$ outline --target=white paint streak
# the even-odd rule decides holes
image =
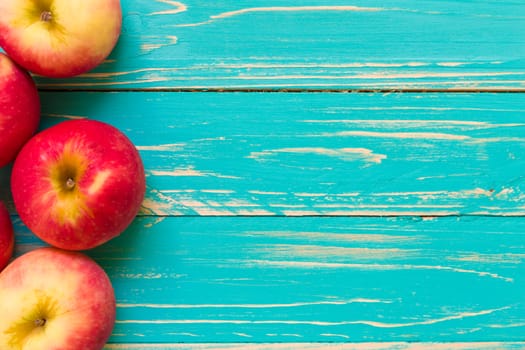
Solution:
[[[161,68],[143,68],[139,69],[127,71],[99,72],[95,72],[83,73],[78,77],[97,79],[105,79],[113,77],[117,77],[129,75],[146,74],[146,73],[155,74],[165,72],[172,70],[173,69]],[[131,82],[121,81],[120,82],[106,83],[89,83],[91,84],[102,85],[100,86],[109,85],[128,84]],[[50,84],[46,86],[57,87],[64,86],[64,84]],[[146,81],[163,81],[168,79],[166,78],[160,78],[162,79],[148,80]],[[86,84],[79,83],[73,86],[82,86]]]
[[[466,64],[465,62],[441,62],[437,64],[438,66],[449,67],[457,67],[462,66]]]
[[[205,174],[201,172],[191,168],[187,168],[189,169],[178,169],[170,171],[160,170],[150,170],[149,173],[156,176],[163,176],[182,177],[180,176],[189,177],[199,177],[206,176]]]
[[[483,316],[510,309],[510,306],[494,309],[484,310],[476,312],[464,312],[445,317],[405,323],[390,323],[366,320],[346,321],[333,322],[327,321],[291,320],[236,320],[232,319],[228,320],[214,319],[190,319],[186,320],[180,319],[142,320],[117,320],[116,323],[123,324],[235,324],[239,325],[244,324],[270,324],[303,325],[311,325],[325,327],[348,325],[365,325],[377,328],[400,328],[435,324],[455,320]]]
[[[231,194],[236,192],[232,190],[218,190],[210,189],[208,190],[200,190],[201,193],[221,194]]]
[[[347,136],[370,137],[388,138],[403,139],[416,139],[435,140],[439,140],[462,141],[470,139],[470,137],[465,135],[460,135],[443,133],[427,132],[382,132],[360,131],[340,131],[342,132],[328,133],[322,133],[321,136],[336,137]]]
[[[414,127],[425,127],[450,129],[452,127],[469,127],[469,129],[484,129],[504,127],[520,127],[525,126],[523,123],[501,123],[497,124],[493,123],[476,121],[452,120],[433,120],[411,119],[324,119],[322,120],[303,120],[304,123],[337,124],[353,124],[382,127],[386,125],[390,127],[396,126],[403,127],[411,126]],[[414,106],[392,106],[388,107],[336,107],[328,108],[327,111],[334,113],[344,111],[360,110],[369,111],[411,110],[432,111],[482,111],[505,112],[515,112],[518,110],[512,109],[474,108],[476,107],[468,108],[436,107]]]
[[[490,138],[473,138],[471,142],[476,144],[483,143],[492,143],[497,142],[495,143],[514,142],[518,142],[520,143],[525,142],[525,138],[517,137],[494,137]]]
[[[320,335],[326,337],[335,337],[347,339],[349,339],[351,338],[347,335],[341,334],[325,333],[321,333]]]
[[[172,6],[176,8],[168,10],[167,10],[151,13],[151,15],[171,15],[176,14],[187,11],[187,6],[181,2],[169,0],[155,0],[158,2],[164,3]]]
[[[149,222],[145,224],[144,225],[145,228],[150,228],[164,221],[167,218],[164,216],[162,217],[156,217],[154,221],[150,222]]]
[[[322,241],[323,243],[332,242],[356,242],[379,243],[394,243],[403,244],[406,242],[416,241],[421,242],[425,240],[422,236],[414,235],[407,236],[379,234],[372,234],[325,232],[299,231],[249,231],[241,234],[245,236],[249,235],[254,236],[272,237],[286,239],[298,239],[310,241]],[[362,229],[375,230],[378,228],[372,227],[368,228],[364,228]]]
[[[494,196],[497,198],[508,198],[508,196],[513,194],[516,191],[512,188],[504,188]]]
[[[280,69],[285,68],[289,69],[294,68],[391,68],[414,67],[428,66],[428,63],[418,62],[391,63],[381,62],[360,62],[338,63],[321,62],[315,63],[305,63],[303,62],[287,63],[274,62],[276,63],[219,63],[214,65],[214,68],[227,69]],[[198,69],[209,69],[209,65],[195,65],[191,68]]]
[[[295,196],[300,197],[312,197],[316,198],[317,197],[325,197],[329,194],[325,193],[315,193],[301,192],[292,193],[295,195]]]
[[[242,208],[249,207],[260,207],[260,204],[252,203],[249,202],[244,200],[231,200],[229,201],[224,203],[223,205],[229,207],[237,208],[238,207],[244,207]]]
[[[291,333],[284,333],[280,335],[282,336],[293,337],[302,338],[303,336],[299,334]]]
[[[492,328],[499,329],[510,328],[525,327],[525,322],[516,322],[518,323],[500,324],[496,324],[490,325],[487,327]]]
[[[279,192],[265,191],[251,190],[247,192],[249,193],[259,195],[285,195],[288,193],[284,192]]]
[[[191,27],[211,24],[217,20],[253,13],[280,12],[295,12],[318,11],[316,12],[327,11],[352,12],[374,12],[381,11],[384,9],[369,7],[347,6],[276,6],[274,7],[254,7],[225,12],[215,15],[210,16],[208,20],[203,22],[182,24],[176,25],[178,27]]]
[[[339,193],[334,195],[336,197],[355,197],[361,195],[361,193],[357,192],[347,192],[343,193]]]
[[[240,177],[215,173],[211,172],[207,172],[196,170],[191,167],[189,168],[184,168],[171,170],[167,171],[168,170],[149,170],[149,174],[156,176],[162,176],[183,177],[213,177],[220,178],[237,179],[241,179]]]
[[[172,189],[170,190],[162,190],[158,192],[167,193],[194,193],[198,191],[194,189]]]
[[[270,207],[277,208],[293,208],[297,209],[304,208],[308,207],[306,205],[302,205],[286,204],[269,204]]]
[[[372,196],[391,197],[407,197],[416,196],[422,199],[428,199],[426,200],[434,199],[440,197],[444,197],[457,199],[461,199],[484,196],[489,197],[493,195],[493,191],[487,190],[480,188],[473,189],[456,191],[417,191],[399,192],[395,192],[373,193]],[[439,207],[437,206],[430,206],[433,207]]]
[[[236,213],[237,215],[248,216],[272,216],[276,215],[276,214],[267,210],[261,209],[245,210],[247,209],[239,209],[241,210],[237,210]]]
[[[416,180],[421,181],[437,179],[442,179],[454,177],[473,177],[478,176],[481,174],[479,173],[461,173],[457,174],[438,175],[430,176],[423,176],[416,178]]]
[[[448,257],[447,256],[447,260],[456,261],[469,262],[473,262],[487,264],[522,264],[525,260],[525,254],[503,253],[501,254],[472,254]]]
[[[233,216],[234,213],[226,209],[220,209],[210,206],[207,204],[197,200],[189,199],[183,199],[178,202],[185,207],[194,211],[199,215],[212,216]]]
[[[174,151],[178,151],[182,150],[185,145],[184,143],[173,143],[175,144],[170,144],[150,145],[144,145],[140,146],[140,145],[136,146],[137,150],[142,151],[169,151],[173,152]]]
[[[231,334],[236,335],[242,337],[248,338],[252,338],[252,336],[245,333],[234,332]]]
[[[346,148],[332,149],[320,147],[299,147],[295,148],[284,148],[272,150],[267,150],[259,152],[252,152],[246,157],[258,160],[267,157],[280,153],[318,155],[332,157],[340,159],[344,161],[363,161],[369,163],[374,163],[379,164],[383,160],[387,158],[387,156],[382,154],[376,154],[371,150],[364,148]]]
[[[500,76],[523,75],[525,72],[479,72],[467,73],[463,72],[453,73],[431,72],[409,73],[387,73],[381,71],[376,73],[348,74],[335,75],[333,74],[308,74],[268,75],[250,75],[220,76],[214,77],[214,80],[251,80],[255,81],[274,80],[359,80],[386,80],[413,79],[446,78],[454,78],[489,77]],[[432,82],[429,81],[413,83],[413,85],[418,86],[442,84],[443,85],[457,85],[458,81],[446,81]],[[200,76],[195,76],[192,78],[185,78],[185,80],[208,80],[210,77]],[[491,79],[486,81],[469,81],[469,83],[483,83],[496,82]],[[390,83],[386,82],[376,83],[376,85],[385,87]],[[332,86],[341,84],[314,84],[317,86]],[[513,81],[502,81],[498,83],[510,83]],[[391,85],[399,85],[399,82],[392,82]],[[366,83],[371,87],[375,85],[373,83]],[[403,87],[408,87],[411,85],[407,83]],[[253,87],[258,86],[265,86],[263,85],[253,85]],[[286,84],[292,87],[293,84]],[[514,82],[519,84],[519,81]]]
[[[489,197],[493,195],[493,191],[483,189],[479,188],[474,188],[476,189],[469,190],[457,191],[453,191],[449,192],[448,196],[451,198],[466,198],[484,196]]]
[[[348,305],[358,303],[380,303],[389,304],[393,301],[386,300],[363,298],[353,298],[355,299],[343,300],[326,300],[310,302],[280,303],[282,304],[167,304],[145,303],[135,303],[137,304],[121,303],[117,304],[117,307],[124,308],[142,308],[165,309],[192,309],[215,308],[235,308],[244,309],[289,308],[324,305]]]
[[[162,43],[153,43],[149,42],[141,45],[141,51],[146,53],[165,47],[177,44],[178,42],[178,37],[176,36],[168,36],[164,37],[168,40]]]
[[[408,258],[420,255],[420,251],[416,249],[384,248],[359,248],[319,245],[285,244],[275,244],[271,245],[258,245],[252,250],[257,254],[262,254],[274,258],[284,258],[292,256],[295,258],[312,258],[326,260],[336,261],[340,259],[356,261],[356,259],[368,261],[389,260],[391,259]]]
[[[183,336],[196,337],[200,337],[200,335],[192,333],[186,332],[182,332],[178,333],[174,332],[170,332],[166,334],[177,336]]]
[[[346,263],[337,263],[301,261],[288,261],[266,260],[255,260],[238,261],[239,264],[262,266],[275,266],[283,268],[306,268],[310,269],[315,268],[344,269],[375,270],[381,271],[396,270],[425,270],[444,271],[467,274],[473,274],[482,277],[488,277],[505,281],[510,283],[514,281],[512,278],[501,276],[495,273],[446,266],[436,265],[424,265],[402,264],[368,264]]]
[[[373,322],[363,322],[363,324],[367,324],[373,326],[381,328],[394,328],[415,326],[424,325],[430,325],[434,324],[448,321],[461,319],[482,316],[492,314],[496,312],[507,310],[511,308],[510,306],[494,309],[484,310],[477,312],[465,312],[441,318],[433,319],[428,320],[424,321],[405,323],[397,323],[389,324],[391,323]]]
[[[141,214],[154,215],[161,215],[165,216],[170,215],[182,215],[183,213],[179,211],[174,209],[175,204],[176,204],[174,200],[166,196],[159,192],[154,192],[158,198],[158,201],[152,198],[146,197],[142,203],[141,210],[140,209]]]

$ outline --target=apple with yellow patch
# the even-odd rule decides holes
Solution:
[[[14,248],[14,232],[13,227],[8,210],[2,202],[0,202],[0,271],[8,264],[12,256]]]
[[[102,267],[83,253],[66,251],[50,247],[34,249],[17,258],[0,273],[0,349],[5,350],[37,349],[48,350],[58,349],[63,350],[77,350],[81,349],[98,350],[103,348],[110,336],[115,324],[116,306],[114,291],[110,280]]]
[[[120,0],[0,0],[0,47],[19,64],[31,72],[48,77],[71,77],[88,71],[99,65],[110,54],[117,42],[120,35],[122,23],[122,13]]]
[[[13,161],[16,155],[25,142],[34,134],[38,127],[40,119],[40,101],[38,92],[35,84],[28,72],[13,62],[9,57],[0,52],[0,160],[0,168]]]
[[[94,248],[121,234],[130,224],[138,213],[145,195],[145,176],[143,164],[139,152],[129,138],[117,128],[104,122],[86,119],[62,121],[38,133],[29,140],[20,151],[14,163],[11,178],[11,190],[16,210],[24,224],[35,234],[44,241],[56,247],[69,250],[82,250]]]

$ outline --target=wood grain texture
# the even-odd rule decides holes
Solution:
[[[297,2],[288,0],[215,1],[123,0],[124,26],[119,44],[107,61],[96,70],[74,79],[62,80],[39,79],[40,88],[107,89],[140,88],[156,89],[171,88],[208,89],[213,88],[270,88],[417,89],[524,89],[525,71],[525,4],[518,0],[495,1],[361,0],[350,2],[327,0]]]
[[[146,165],[148,191],[141,215],[258,216],[374,216],[397,215],[435,216],[458,215],[521,215],[525,212],[523,180],[525,145],[525,100],[521,94],[384,94],[146,93],[42,93],[44,127],[69,118],[92,118],[109,122],[124,131],[138,147]]]
[[[110,343],[135,343],[172,344],[176,342],[208,343],[235,342],[466,342],[522,341],[525,328],[525,305],[523,294],[525,287],[525,221],[521,218],[437,218],[430,220],[418,220],[413,218],[303,218],[142,217],[138,219],[122,236],[88,253],[97,260],[110,276],[117,295],[117,321]],[[17,221],[17,255],[43,245]]]

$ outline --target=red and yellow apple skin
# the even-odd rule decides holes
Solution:
[[[0,271],[8,264],[11,258],[13,253],[15,240],[14,239],[14,232],[12,224],[9,213],[4,204],[0,201]]]
[[[56,248],[47,247],[33,250],[18,257],[0,273],[0,349],[5,350],[35,349],[58,350],[74,350],[83,349],[98,350],[103,348],[110,336],[115,323],[116,305],[114,290],[110,280],[104,270],[93,260],[82,253],[61,250]]]
[[[34,134],[38,127],[40,119],[40,101],[38,92],[35,84],[31,76],[22,68],[13,62],[9,57],[0,52],[0,160],[0,168],[13,161],[16,155],[25,142]]]
[[[19,153],[14,163],[11,178],[11,190],[16,210],[24,224],[35,234],[44,241],[56,247],[69,250],[84,250],[93,248],[121,234],[133,220],[140,209],[145,193],[145,175],[142,160],[135,146],[120,130],[106,123],[93,120],[84,119],[65,121],[43,130],[28,141]]]
[[[71,77],[89,71],[101,63],[107,58],[116,44],[120,35],[122,23],[122,12],[119,0],[0,0],[0,45],[10,57],[26,69],[37,74],[50,77]]]

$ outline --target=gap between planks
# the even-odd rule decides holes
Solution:
[[[464,350],[492,350],[515,349],[523,349],[525,346],[525,342],[454,342],[450,343],[442,342],[416,342],[412,343],[406,342],[364,343],[311,343],[209,343],[163,344],[159,343],[153,344],[107,344],[104,349],[108,350],[115,349],[124,349],[161,350],[165,349],[192,350],[222,350],[226,349],[245,350],[294,350],[298,349],[309,350],[416,350],[445,350],[449,349]]]
[[[202,218],[206,217],[210,218],[219,217],[223,217],[254,218],[322,218],[419,218],[423,220],[432,220],[440,218],[525,218],[525,214],[521,213],[511,214],[502,214],[498,213],[490,214],[464,214],[460,213],[442,214],[438,213],[434,214],[402,213],[376,213],[366,214],[358,213],[354,214],[350,213],[342,215],[324,214],[311,214],[291,215],[277,214],[273,215],[267,214],[233,214],[229,215],[221,214],[213,215],[207,214],[203,215],[197,214],[151,214],[139,213],[136,217],[165,218],[179,217],[190,218]]]
[[[54,88],[38,87],[39,92],[151,92],[155,93],[164,92],[194,92],[237,93],[330,93],[381,93],[385,94],[390,93],[483,93],[525,93],[525,88],[480,88],[476,89],[462,88],[438,89],[369,89],[343,89],[345,88],[336,89],[290,88],[198,88],[120,88],[104,89],[82,88]]]

